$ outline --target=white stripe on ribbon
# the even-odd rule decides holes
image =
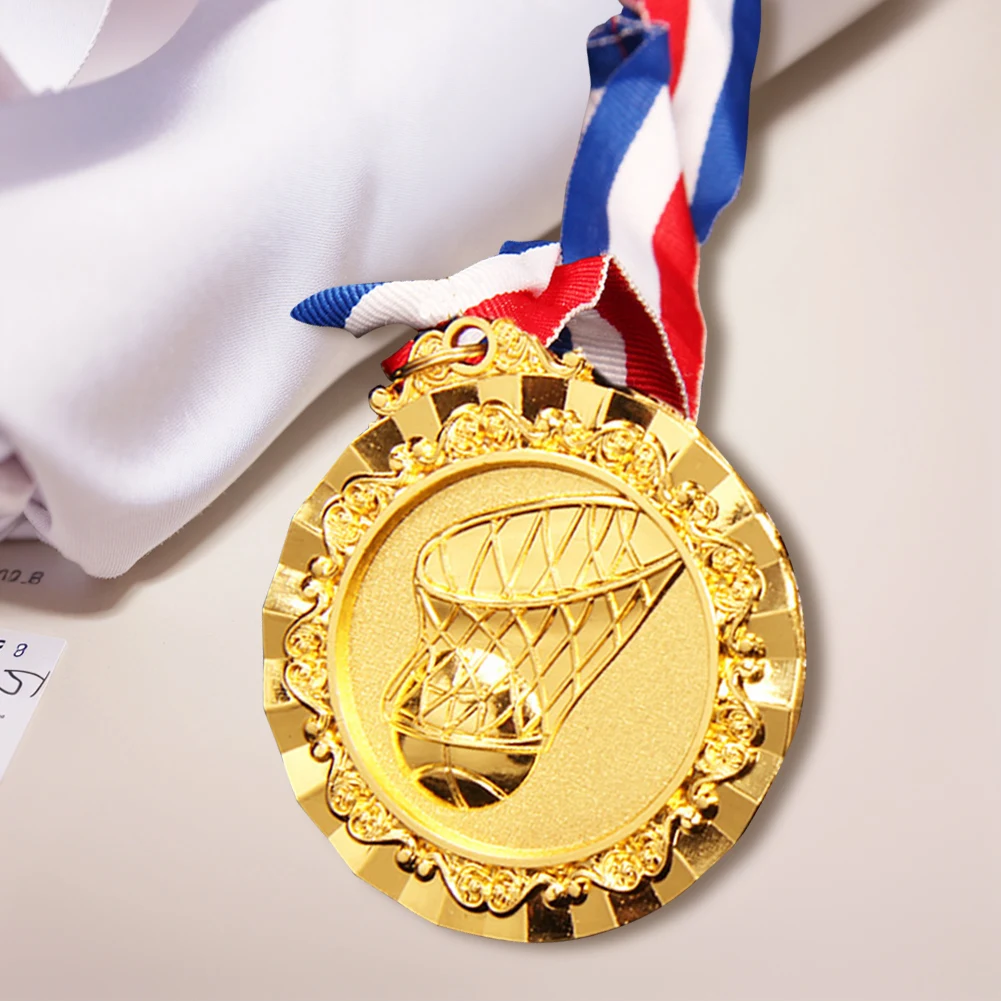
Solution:
[[[356,336],[390,323],[404,323],[421,330],[439,325],[487,299],[509,292],[528,291],[538,294],[547,288],[559,257],[559,244],[551,243],[529,249],[517,254],[503,254],[483,260],[445,279],[390,282],[373,288],[354,306],[343,327]]]
[[[583,123],[581,129],[581,135],[585,132],[605,93],[607,87],[597,87],[590,90],[587,104],[585,110]]]
[[[678,144],[685,175],[686,196],[690,203],[696,187],[706,143],[725,79],[729,69],[732,51],[732,19],[734,0],[701,0],[690,5],[684,59],[673,97],[673,106]]]
[[[594,310],[586,310],[579,313],[568,323],[573,348],[582,352],[589,363],[606,379],[614,385],[627,385],[627,368],[625,344],[621,333]]]
[[[657,96],[620,165],[609,194],[607,210],[609,225],[609,252],[620,264],[650,310],[656,314],[660,309],[660,272],[653,250],[654,233],[679,178],[681,166],[670,99],[666,85]]]

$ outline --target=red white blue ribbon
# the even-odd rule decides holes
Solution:
[[[511,319],[556,351],[578,349],[608,382],[632,387],[666,402],[693,419],[697,414],[705,348],[705,328],[697,293],[699,250],[720,210],[736,196],[744,168],[750,84],[760,31],[760,0],[635,0],[620,14],[594,30],[588,39],[591,91],[583,131],[568,183],[560,243],[507,243],[501,253],[445,279],[347,285],[323,290],[298,304],[291,315],[304,322],[344,328],[356,335],[396,321],[422,329],[439,327],[460,314]],[[387,371],[397,368],[409,357],[410,345],[386,361]]]

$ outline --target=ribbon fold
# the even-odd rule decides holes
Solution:
[[[356,336],[394,321],[425,329],[443,326],[461,313],[489,319],[509,318],[558,353],[575,348],[612,384],[632,387],[665,402],[692,419],[697,416],[705,350],[705,326],[697,295],[699,250],[720,211],[736,196],[744,168],[750,86],[760,30],[760,0],[634,0],[617,16],[592,31],[587,42],[591,87],[582,133],[568,183],[559,243],[506,243],[500,253],[444,279],[346,285],[323,290],[295,306],[291,316],[311,324],[344,328]],[[408,359],[412,343],[384,363],[395,370]]]

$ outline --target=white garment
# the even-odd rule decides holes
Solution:
[[[330,284],[443,276],[496,251],[502,240],[535,238],[556,221],[589,89],[584,42],[589,29],[619,9],[612,0],[390,1],[376,7],[332,0],[215,0],[201,5],[161,51],[124,73],[81,89],[0,105],[0,537],[29,528],[95,576],[117,576],[198,513],[235,479],[313,398],[363,357],[388,350],[391,332],[360,339],[294,322],[287,314],[300,299]],[[855,10],[872,0],[842,0]]]
[[[190,15],[199,0],[0,0],[0,98],[61,90],[108,77],[137,64],[162,47]]]
[[[333,283],[377,279],[438,277],[495,251],[504,238],[532,238],[552,224],[572,158],[588,86],[584,38],[610,12],[608,0],[580,0],[572,5],[515,0],[471,6],[466,2],[366,5],[299,0],[266,3],[230,0],[201,5],[169,44],[137,68],[94,86],[0,107],[0,233],[4,233],[0,300],[3,370],[0,428],[40,491],[23,511],[38,533],[95,576],[118,575],[215,498],[317,394],[362,357],[387,350],[385,335],[361,339],[295,322],[287,314],[301,298]],[[9,531],[22,508],[25,488],[14,458],[5,461],[0,506]]]

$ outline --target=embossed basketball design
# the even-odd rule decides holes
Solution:
[[[651,516],[633,502],[611,494],[546,500],[499,509],[455,524],[429,540],[418,554],[414,584],[421,630],[414,652],[389,683],[382,698],[385,718],[395,728],[402,756],[418,782],[433,795],[460,808],[484,807],[509,796],[524,781],[539,755],[546,750],[577,703],[635,633],[665,589],[683,572],[683,561]]]

